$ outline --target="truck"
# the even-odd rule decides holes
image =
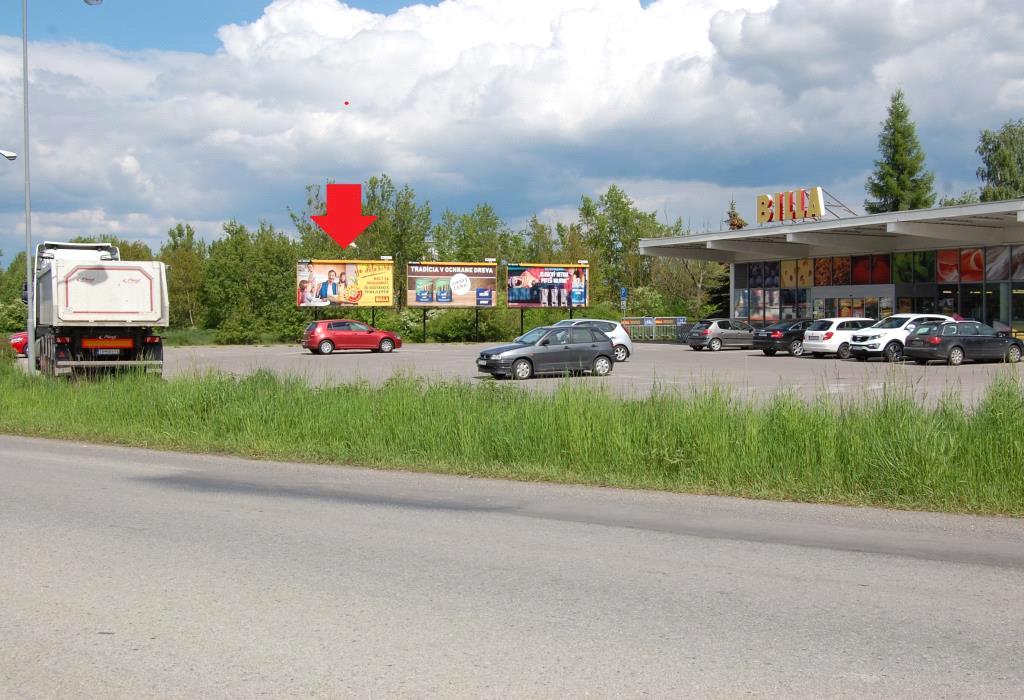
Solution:
[[[36,248],[34,283],[36,316],[35,345],[38,370],[49,376],[103,373],[132,368],[148,373],[163,374],[163,347],[159,329],[169,326],[169,305],[165,264],[155,261],[122,261],[117,246],[106,243],[78,243],[44,242]]]

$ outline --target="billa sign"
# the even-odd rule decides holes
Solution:
[[[808,190],[803,189],[779,193],[772,195],[758,195],[757,200],[757,224],[792,220],[800,220],[810,218],[822,218],[824,210],[824,204],[823,191],[821,187],[814,187]]]

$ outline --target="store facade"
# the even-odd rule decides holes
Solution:
[[[892,313],[939,313],[976,319],[1024,338],[1024,198],[1010,201],[843,218],[771,223],[748,229],[640,241],[643,254],[719,261],[730,265],[730,316],[760,326],[792,318],[842,316],[883,317]],[[759,197],[759,219],[765,208]],[[784,194],[771,199],[784,202]]]

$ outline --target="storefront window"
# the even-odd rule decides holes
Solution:
[[[781,279],[780,283],[783,288],[797,288],[797,260],[785,260],[780,263],[780,275]]]
[[[865,313],[865,298],[853,298],[852,315],[855,317],[863,317]]]
[[[824,299],[815,299],[813,303],[813,318],[817,319],[825,317]],[[1022,289],[1022,302],[1024,302],[1024,289]],[[1022,319],[1022,324],[1024,324],[1024,319]],[[1022,325],[1022,329],[1024,329],[1024,325]]]
[[[749,315],[749,294],[747,289],[736,289],[734,296],[734,318],[746,319]]]
[[[766,289],[764,293],[765,299],[765,322],[774,322],[779,320],[780,310],[780,290],[776,289]]]
[[[764,280],[762,263],[751,263],[748,267],[748,286],[751,288],[758,288],[763,287],[763,282]]]
[[[879,300],[879,306],[876,318],[879,319],[892,315],[894,312],[893,301],[892,297],[881,297]]]
[[[851,282],[851,258],[848,256],[839,256],[833,258],[833,277],[832,281],[833,285],[849,285]]]
[[[999,246],[986,248],[986,281],[1001,281],[1010,279],[1010,250],[1008,246]]]
[[[982,285],[978,284],[966,284],[961,286],[960,315],[968,319],[979,320],[983,320],[983,294]]]
[[[851,317],[853,312],[853,300],[850,298],[838,299],[838,316],[846,318]]]
[[[764,293],[763,289],[749,289],[749,299],[750,321],[752,324],[757,323],[762,323],[764,319]]]
[[[935,283],[936,261],[936,256],[934,251],[923,251],[914,253],[914,281],[918,283]]]
[[[914,298],[902,296],[897,298],[897,313],[913,313],[913,308]]]
[[[1012,327],[1014,336],[1020,338],[1024,338],[1024,286],[1014,285],[1012,292]]]
[[[764,279],[763,286],[766,288],[779,288],[780,284],[780,263],[776,261],[774,262],[767,262],[763,263],[763,269]]]
[[[853,256],[851,259],[851,266],[852,270],[851,274],[852,284],[857,285],[865,285],[871,283],[871,256]]]
[[[1024,281],[1024,246],[1014,246],[1012,249],[1012,257],[1011,261],[1012,269],[1012,279],[1015,281]]]
[[[735,264],[733,267],[733,285],[735,289],[745,289],[749,286],[748,279],[748,264]]]
[[[787,320],[796,318],[796,289],[782,289],[780,292],[781,320]]]
[[[1010,331],[1010,287],[1009,283],[986,284],[985,289],[984,322],[998,331]]]
[[[871,278],[873,284],[887,284],[891,283],[891,270],[890,257],[887,253],[883,255],[876,255],[872,256],[872,267]]]
[[[819,287],[832,285],[832,258],[814,258],[814,285]]]
[[[826,317],[836,317],[837,313],[837,300],[834,298],[826,298],[824,301],[824,312]]]
[[[869,318],[876,319],[880,318],[879,313],[879,299],[876,297],[867,297],[864,301],[864,317]]]
[[[937,252],[936,263],[937,281],[941,284],[953,284],[959,282],[959,271],[960,253],[956,248],[951,250],[941,250]]]
[[[810,318],[811,313],[808,302],[808,289],[797,289],[797,309],[799,318]]]
[[[958,313],[959,309],[959,290],[957,285],[943,285],[938,287],[937,291],[938,301],[938,313],[945,315],[952,316]]]
[[[905,252],[903,253],[897,253],[893,254],[893,265],[892,276],[893,282],[898,284],[905,283],[913,283],[913,270],[914,264],[913,253]]]
[[[984,273],[984,261],[983,250],[980,248],[961,249],[960,260],[960,281],[968,283],[979,282],[983,281]]]
[[[797,265],[798,286],[804,288],[813,286],[814,280],[813,270],[814,270],[813,260],[809,258],[798,260]]]

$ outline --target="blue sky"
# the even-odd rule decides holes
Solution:
[[[435,215],[488,201],[513,228],[535,214],[548,223],[571,220],[580,198],[619,183],[643,208],[669,220],[681,217],[695,229],[717,229],[731,197],[751,220],[756,194],[821,184],[852,207],[860,210],[888,97],[897,86],[905,91],[940,194],[957,194],[976,185],[978,131],[1024,115],[1024,53],[1019,50],[1024,11],[1015,0],[688,0],[456,0],[408,8],[399,0],[219,0],[107,0],[95,8],[76,0],[30,0],[34,231],[39,239],[109,233],[158,245],[170,224],[187,220],[212,239],[226,220],[266,221],[290,230],[288,208],[301,208],[307,184],[362,181],[384,171],[430,202]],[[9,1],[0,5],[0,148],[21,151],[20,5]],[[21,168],[3,162],[0,166],[0,250],[17,249],[21,234]]]

